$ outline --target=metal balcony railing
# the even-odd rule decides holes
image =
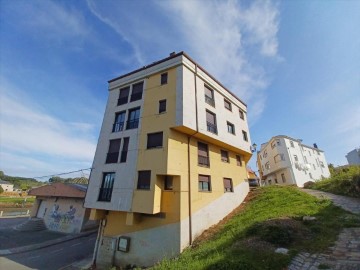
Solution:
[[[100,188],[99,197],[98,196],[98,201],[109,201],[107,202],[111,201],[112,189],[114,188]]]
[[[122,97],[118,99],[118,105],[117,103],[118,107],[120,105],[126,104],[128,100],[128,96],[126,97]]]
[[[210,122],[207,122],[207,131],[208,131],[212,133],[217,134],[217,126]]]
[[[133,101],[140,100],[142,97],[142,92],[138,93],[136,93],[131,95],[130,101],[132,102]]]
[[[140,119],[135,119],[133,120],[127,121],[126,129],[133,129],[138,128],[139,120]]]
[[[113,124],[113,128],[112,132],[118,132],[123,130],[124,126],[124,122],[118,122]]]

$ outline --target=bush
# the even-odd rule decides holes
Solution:
[[[331,177],[319,181],[314,184],[310,188],[324,191],[329,192],[336,194],[354,197],[360,197],[360,165],[353,165],[349,166],[338,167],[331,170]]]
[[[316,183],[312,181],[309,181],[304,183],[304,188],[308,189],[314,187],[312,186]]]

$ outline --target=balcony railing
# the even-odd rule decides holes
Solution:
[[[207,103],[213,107],[215,107],[215,100],[212,98],[206,95],[205,96],[205,102]]]
[[[133,120],[127,121],[126,129],[133,129],[138,128],[139,120],[140,119],[135,119]]]
[[[199,165],[208,167],[210,166],[209,157],[205,156],[198,155],[198,163]]]
[[[118,107],[120,105],[126,104],[128,100],[128,96],[124,97],[122,97],[118,99],[118,105],[117,103]]]
[[[210,122],[207,122],[207,131],[208,131],[212,133],[217,134],[217,126]]]
[[[106,163],[117,163],[119,154],[119,152],[112,152],[114,153],[109,153],[107,154]]]
[[[113,128],[112,132],[118,132],[123,130],[124,126],[124,122],[118,122],[113,124]]]
[[[131,95],[130,101],[132,102],[133,101],[140,100],[142,97],[142,92],[138,93],[136,93]]]
[[[111,201],[112,192],[112,188],[100,188],[99,197],[98,196],[98,201],[107,201],[107,202]]]

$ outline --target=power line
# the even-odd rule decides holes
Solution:
[[[51,177],[56,176],[69,174],[79,172],[90,170],[93,168],[85,168],[87,169],[82,169],[74,171],[67,172],[61,173],[50,175],[35,177],[31,177],[34,178],[40,178]]]

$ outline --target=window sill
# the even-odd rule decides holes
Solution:
[[[160,149],[163,149],[165,147],[161,146],[157,146],[159,147],[154,147],[146,148],[146,150]]]
[[[206,193],[212,193],[212,191],[200,190],[197,192]]]

